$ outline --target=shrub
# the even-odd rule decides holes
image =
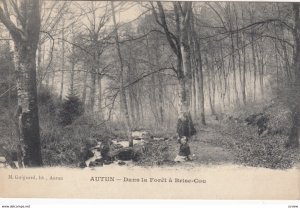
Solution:
[[[61,125],[66,126],[72,124],[75,119],[76,119],[84,113],[84,108],[82,103],[79,98],[74,92],[70,92],[62,104],[61,109],[59,113],[59,120]]]
[[[170,161],[169,148],[167,142],[163,141],[149,141],[149,142],[145,144],[144,151],[139,157],[139,159],[136,163],[136,164],[146,166],[161,165],[165,164],[170,163],[171,159]]]

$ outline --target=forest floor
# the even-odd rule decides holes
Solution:
[[[247,124],[245,120],[249,115],[244,116],[231,117],[225,119],[217,120],[207,117],[207,125],[203,126],[196,125],[197,134],[192,137],[189,142],[193,160],[191,161],[176,163],[174,160],[179,151],[179,145],[176,139],[170,139],[165,141],[161,141],[151,150],[155,150],[150,154],[145,156],[146,160],[139,162],[140,165],[158,165],[195,167],[199,166],[232,165],[237,165],[268,168],[275,169],[285,169],[295,167],[300,167],[300,149],[291,149],[284,147],[287,140],[287,134],[278,131],[281,127],[277,127],[275,132],[272,126],[272,118],[268,118],[265,126],[267,127],[263,133],[259,133],[260,127],[257,125]],[[281,116],[279,123],[283,122]],[[164,152],[161,156],[159,152]]]
[[[193,160],[178,164],[179,165],[193,166],[206,165],[214,165],[229,164],[233,164],[235,160],[235,155],[228,149],[223,146],[224,143],[229,143],[234,139],[229,135],[225,135],[221,133],[223,132],[217,131],[220,129],[220,125],[215,122],[212,124],[210,123],[205,126],[205,128],[197,128],[197,134],[190,139],[189,143],[189,147],[190,145]],[[179,145],[177,141],[169,142],[170,159],[174,159],[179,151]]]
[[[259,139],[263,140],[262,138],[250,139],[250,142],[241,144],[241,142],[244,142],[241,135],[241,129],[243,125],[239,123],[232,124],[223,124],[216,121],[212,123],[209,123],[204,127],[197,129],[199,133],[192,137],[189,143],[191,150],[193,160],[179,163],[168,162],[162,163],[167,165],[176,166],[195,167],[202,166],[231,165],[238,165],[260,167],[265,167],[275,169],[284,169],[294,167],[300,167],[300,153],[299,149],[285,149],[284,147],[272,148],[277,144],[263,146],[266,144],[256,144]],[[167,161],[174,161],[175,158],[179,151],[179,145],[177,140],[169,140],[165,142],[168,147],[168,152]],[[231,128],[234,125],[240,128]]]
[[[125,163],[121,161],[114,160],[112,164],[104,166],[117,165],[148,167],[196,167],[211,166],[230,165],[257,167],[275,169],[288,169],[294,167],[300,168],[300,148],[296,149],[287,148],[286,144],[290,130],[290,113],[285,106],[279,103],[273,104],[268,103],[267,105],[250,105],[216,117],[207,115],[206,120],[207,125],[199,125],[197,119],[194,120],[195,126],[197,133],[189,139],[188,143],[190,147],[193,161],[177,162],[174,161],[179,151],[180,146],[175,136],[175,129],[163,128],[164,127],[145,130],[149,133],[148,138],[142,139],[144,143],[136,145],[138,153],[143,152],[136,158],[132,158]],[[124,133],[121,129],[113,129],[109,131],[102,129],[95,125],[80,125],[88,122],[84,119],[78,124],[71,125],[67,128],[58,129],[50,118],[45,119],[40,123],[44,123],[42,130],[43,158],[46,166],[84,167],[88,166],[90,162],[100,158],[100,144],[106,140],[111,140],[121,145],[128,142]],[[91,148],[98,153],[90,155],[86,153],[91,153]],[[84,160],[84,166],[80,166]],[[2,158],[0,156],[0,167]],[[52,125],[44,125],[48,123]]]

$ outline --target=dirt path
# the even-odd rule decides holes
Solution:
[[[200,165],[216,165],[229,164],[233,164],[235,160],[235,156],[227,149],[222,146],[225,140],[233,140],[227,135],[221,135],[223,134],[215,129],[218,129],[218,125],[214,124],[215,125],[209,125],[204,128],[206,129],[198,129],[197,135],[192,138],[189,143],[194,160],[190,162],[186,162],[177,165],[197,166]],[[170,158],[175,158],[179,148],[179,144],[175,143],[176,144],[170,144]]]

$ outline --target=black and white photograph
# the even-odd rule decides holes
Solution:
[[[212,182],[204,177],[189,179],[184,175],[172,178],[165,174],[163,178],[134,178],[127,177],[116,178],[100,174],[104,171],[116,172],[142,170],[146,172],[152,170],[190,170],[196,177],[198,168],[216,169],[226,167],[240,169],[265,171],[298,174],[298,180],[291,184],[299,183],[300,154],[299,144],[300,132],[300,2],[291,2],[171,1],[57,1],[35,0],[0,0],[0,171],[5,184],[18,181],[51,181],[55,184],[66,179],[59,175],[59,169],[81,171],[90,175],[89,182],[115,182],[119,180],[125,183],[190,183],[208,185]],[[19,171],[36,170],[57,171],[56,176],[25,175]],[[292,199],[300,197],[298,184],[298,192],[291,195]],[[288,198],[288,194],[284,196],[278,198]],[[255,192],[254,186],[250,192]]]

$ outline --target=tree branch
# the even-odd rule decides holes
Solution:
[[[0,9],[0,20],[5,26],[9,31],[14,40],[20,40],[22,36],[22,31],[18,28],[16,26],[11,20],[8,16],[5,15],[3,10],[1,6]]]

